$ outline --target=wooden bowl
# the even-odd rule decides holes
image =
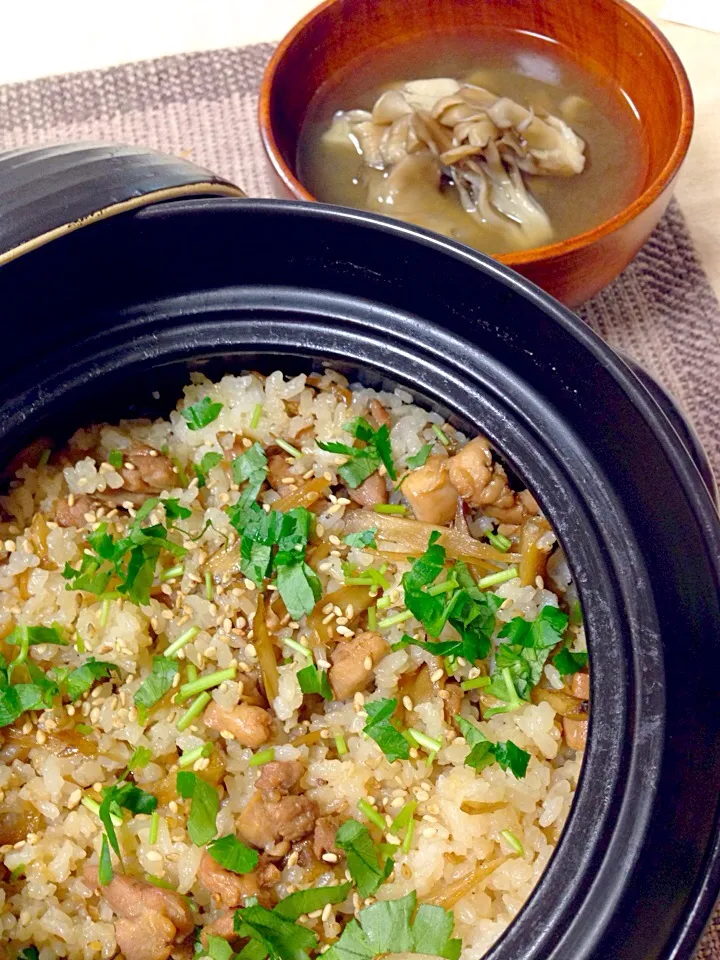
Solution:
[[[603,288],[625,267],[647,239],[668,204],[676,176],[687,151],[693,124],[693,100],[687,76],[673,48],[651,22],[624,0],[421,0],[327,0],[298,23],[279,45],[266,70],[260,94],[259,119],[265,149],[274,170],[278,195],[316,200],[297,178],[296,155],[300,131],[313,95],[359,57],[364,59],[380,46],[410,43],[441,33],[463,32],[466,36],[500,28],[514,32],[514,43],[529,33],[561,44],[566,55],[594,77],[609,79],[634,106],[640,121],[635,127],[646,162],[646,174],[634,199],[623,210],[592,229],[558,243],[497,257],[570,306],[579,304]]]

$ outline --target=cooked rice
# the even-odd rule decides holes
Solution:
[[[1,502],[5,515],[0,571],[0,630],[5,638],[17,624],[57,626],[73,641],[71,646],[33,646],[29,656],[44,668],[81,665],[91,656],[117,665],[120,672],[96,684],[82,700],[27,714],[0,732],[0,852],[6,871],[0,881],[0,938],[13,952],[35,944],[41,959],[111,957],[117,953],[113,910],[83,879],[83,868],[98,858],[104,828],[82,798],[102,799],[101,788],[117,782],[137,745],[148,746],[154,759],[134,776],[140,788],[161,795],[158,838],[150,844],[150,817],[134,815],[118,830],[128,873],[154,875],[190,897],[207,920],[217,916],[217,906],[196,876],[202,851],[191,843],[186,830],[187,804],[170,799],[179,754],[212,740],[216,749],[201,765],[222,791],[218,835],[232,833],[262,768],[248,765],[254,752],[197,722],[178,733],[176,719],[186,708],[164,701],[143,726],[132,697],[151,667],[151,658],[193,625],[201,629],[177,656],[200,671],[240,664],[239,679],[258,670],[251,629],[258,591],[233,568],[216,580],[211,601],[205,594],[206,563],[237,539],[224,508],[239,497],[225,462],[212,468],[203,490],[196,479],[161,493],[192,509],[180,541],[189,549],[182,574],[145,606],[66,589],[64,564],[79,565],[87,533],[109,515],[121,528],[135,512],[118,507],[84,517],[80,527],[62,527],[51,521],[58,499],[121,492],[124,477],[106,461],[110,452],[142,444],[167,452],[177,465],[197,464],[211,450],[224,455],[237,437],[270,446],[277,436],[302,449],[301,457],[287,457],[287,475],[299,484],[329,472],[335,485],[341,457],[320,451],[312,440],[348,439],[341,426],[352,417],[366,414],[373,398],[390,413],[394,462],[401,463],[429,442],[438,456],[446,453],[432,426],[443,419],[415,405],[406,391],[378,392],[356,385],[346,406],[341,376],[327,373],[319,388],[310,389],[305,374],[286,379],[279,370],[263,380],[259,375],[226,376],[216,383],[194,374],[182,401],[165,422],[129,421],[78,431],[69,442],[64,462],[55,454],[46,465],[22,466]],[[414,889],[425,900],[484,863],[498,864],[454,905],[455,935],[463,938],[463,960],[480,957],[514,918],[549,862],[572,802],[583,756],[564,743],[561,718],[545,700],[479,722],[490,741],[511,741],[532,755],[523,780],[493,764],[478,772],[463,764],[469,748],[444,716],[442,698],[415,706],[415,726],[444,745],[430,766],[423,750],[412,749],[410,759],[390,763],[375,742],[360,733],[366,721],[362,695],[347,701],[330,701],[302,725],[297,718],[303,699],[295,674],[309,659],[282,642],[285,637],[309,643],[316,662],[330,662],[332,649],[315,645],[304,617],[275,631],[281,655],[279,694],[271,705],[277,722],[275,759],[306,761],[305,795],[316,802],[322,814],[340,810],[359,819],[357,800],[371,797],[388,824],[407,800],[417,800],[415,835],[409,852],[396,854],[393,875],[376,893],[379,899],[395,899]],[[443,663],[412,645],[386,655],[375,669],[375,689],[364,697],[397,697],[398,683],[426,662],[434,675]],[[544,585],[521,586],[517,577],[494,590],[506,603],[497,618],[534,618],[544,605],[558,605],[558,596]],[[291,857],[274,892],[280,898],[294,889],[344,880],[344,864],[322,862],[313,875]],[[343,586],[343,561],[365,568],[378,558],[376,552],[336,546],[318,568],[324,595]],[[307,923],[325,941],[334,940],[354,910],[353,898]],[[342,534],[349,498],[332,496],[317,517],[325,538]],[[224,404],[217,420],[192,432],[180,411],[205,397]],[[409,563],[389,565],[392,602],[385,616],[403,609],[401,579]],[[210,692],[220,706],[231,709],[241,698],[240,684],[229,680]],[[413,618],[382,632],[390,644],[423,629]],[[553,560],[560,597],[573,589],[568,572],[557,549]],[[549,661],[543,682],[551,690],[561,690],[564,681]],[[478,690],[465,694],[462,712],[477,721]],[[322,735],[313,745],[291,746],[290,739],[317,730]],[[476,536],[492,524],[480,513],[470,521]],[[332,737],[343,734],[349,753],[338,758]],[[509,830],[523,848],[521,856],[501,834]],[[45,541],[38,533],[38,514],[48,521]],[[471,665],[458,666],[455,679],[467,679]],[[271,503],[279,494],[265,489],[259,502]],[[445,426],[459,448],[468,440]],[[263,409],[258,425],[249,426],[258,405]],[[575,649],[583,649],[582,629],[576,629]],[[93,730],[77,733],[78,722]]]

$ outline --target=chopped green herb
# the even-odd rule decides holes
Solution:
[[[37,466],[41,468],[47,465],[49,461],[52,451],[50,448],[44,448],[39,458]]]
[[[25,948],[18,953],[18,960],[39,960],[39,951],[34,945],[29,947]]]
[[[112,671],[117,671],[119,667],[115,664],[90,658],[85,664],[73,670],[58,682],[62,690],[73,703],[90,690],[96,680],[109,678]]]
[[[515,745],[512,741],[492,743],[475,724],[460,715],[456,715],[455,719],[467,744],[472,748],[465,761],[465,765],[480,771],[494,762],[498,763],[503,770],[509,769],[518,780],[524,778],[530,758],[530,754]]]
[[[201,676],[196,680],[181,685],[176,696],[176,702],[180,703],[193,696],[198,693],[212,689],[226,681],[234,679],[237,669],[236,663],[234,661],[230,667]]]
[[[264,479],[267,472],[267,457],[262,446],[256,442],[231,462],[231,470],[232,476],[235,483],[240,484],[262,474]]]
[[[395,481],[397,477],[392,457],[389,428],[384,424],[375,432],[365,418],[359,417],[343,425],[343,429],[366,445],[361,448],[334,441],[325,442],[315,441],[321,450],[347,456],[348,460],[338,468],[338,473],[349,488],[354,489],[384,464],[390,478]]]
[[[442,747],[442,741],[431,737],[421,731],[414,728],[409,728],[407,732],[415,743],[432,753],[437,753]]]
[[[367,819],[382,831],[386,831],[386,823],[379,811],[365,798],[361,798],[357,804],[359,810]]]
[[[258,427],[261,417],[263,408],[261,404],[259,403],[254,406],[249,424],[250,428],[254,430]]]
[[[269,954],[273,960],[308,960],[308,951],[314,950],[319,944],[315,933],[303,926],[285,918],[276,910],[270,910],[257,904],[236,910],[234,917],[234,929],[239,936],[250,941],[239,955],[245,960],[261,960]]]
[[[164,658],[171,658],[182,649],[185,645],[196,637],[200,632],[200,628],[196,626],[192,626],[185,631],[172,642],[167,648],[164,653]]]
[[[197,431],[207,426],[217,419],[223,407],[223,403],[211,401],[209,397],[205,396],[199,401],[185,408],[181,412],[183,418],[191,431]]]
[[[113,869],[107,835],[103,834],[98,869],[98,878],[101,885],[106,886],[113,880]]]
[[[327,672],[323,671],[311,664],[303,668],[297,672],[297,678],[301,691],[305,694],[318,694],[326,700],[333,700],[332,690],[329,683]]]
[[[206,485],[208,472],[222,462],[223,457],[222,454],[215,451],[210,451],[203,456],[199,464],[193,465],[196,476],[198,480],[198,487],[202,488]]]
[[[336,747],[337,752],[339,757],[343,757],[349,752],[345,738],[342,734],[337,734],[334,736],[334,740]]]
[[[518,573],[517,568],[513,566],[507,569],[484,577],[478,580],[477,585],[479,589],[484,589],[490,586],[495,586],[517,577]]]
[[[160,575],[160,579],[162,582],[166,582],[172,579],[182,576],[184,572],[184,564],[177,564],[163,571]]]
[[[508,702],[512,700],[508,685],[508,676],[521,699],[529,700],[531,691],[541,678],[544,666],[553,648],[562,643],[568,620],[567,616],[557,608],[546,604],[533,622],[516,617],[509,621],[499,633],[500,643],[496,652],[496,664],[497,670],[487,691],[500,700]],[[501,712],[507,708],[490,708],[495,712]],[[492,715],[489,710],[485,715]]]
[[[121,450],[114,449],[109,452],[108,459],[108,463],[116,470],[120,470],[123,465],[123,454]]]
[[[409,468],[414,469],[424,466],[428,458],[432,451],[432,444],[423,444],[417,453],[407,458],[406,463]]]
[[[152,845],[157,842],[159,830],[159,815],[157,811],[152,811],[148,838],[148,842]]]
[[[351,533],[344,536],[343,539],[346,544],[352,548],[361,549],[368,547],[377,549],[376,537],[377,531],[377,527],[371,527],[356,533]]]
[[[322,587],[319,579],[310,566],[304,561],[278,566],[278,561],[276,556],[277,576],[276,580],[278,589],[288,611],[293,619],[298,620],[304,615],[311,612],[322,593]]]
[[[274,760],[274,748],[269,748],[258,752],[251,757],[249,761],[249,766],[261,766]]]
[[[131,772],[138,769],[142,769],[148,765],[152,758],[152,751],[148,748],[141,745],[141,746],[136,747],[128,763],[127,771]]]
[[[188,519],[192,513],[191,509],[180,504],[180,501],[176,498],[165,498],[160,501],[164,508],[165,512],[166,518],[171,524],[178,519]]]
[[[368,716],[367,722],[362,731],[376,742],[391,764],[395,759],[407,759],[409,755],[409,747],[407,742],[399,731],[392,723],[390,719],[396,710],[397,704],[397,699],[381,699],[367,702],[364,706]]]
[[[566,648],[564,648],[552,658],[552,662],[561,676],[565,676],[574,674],[586,667],[588,662],[588,654],[585,652],[573,652]]]
[[[481,689],[491,684],[491,678],[487,676],[480,676],[475,678],[464,681],[460,683],[461,690],[466,691],[476,689]]]
[[[512,849],[522,857],[524,854],[524,847],[517,837],[509,830],[501,830],[500,834]]]
[[[342,903],[347,897],[351,887],[350,883],[319,887],[298,891],[285,897],[275,908],[274,912],[288,920],[297,920],[300,916],[321,910],[328,904],[335,904]]]
[[[450,443],[449,439],[442,429],[436,424],[432,424],[432,429],[442,444],[447,447]]]
[[[151,671],[134,694],[133,700],[137,708],[146,713],[171,689],[174,678],[179,670],[178,660],[169,659],[164,656],[154,656]]]
[[[213,744],[208,742],[182,754],[178,761],[178,765],[181,769],[190,766],[200,759],[208,757],[213,753]]]
[[[229,942],[225,939],[221,937],[213,935],[207,935],[206,940],[206,948],[200,951],[199,956],[203,957],[207,957],[211,960],[231,960],[234,952]]]
[[[373,606],[368,608],[367,613],[367,625],[369,630],[375,630],[377,627],[377,608]]]
[[[367,828],[356,820],[350,819],[340,826],[336,834],[335,844],[346,852],[348,869],[358,889],[359,895],[364,898],[373,895],[391,872],[393,865],[392,859],[382,857]]]
[[[166,551],[179,559],[187,553],[186,549],[168,539],[168,530],[160,523],[142,528],[141,523],[160,502],[155,498],[149,498],[138,511],[125,537],[116,541],[108,531],[108,523],[102,523],[86,537],[91,550],[84,552],[80,567],[76,569],[66,563],[62,576],[68,581],[66,589],[76,589],[98,594],[104,593],[111,579],[115,576],[119,581],[115,591],[139,605],[148,603],[157,565],[162,552]],[[173,511],[171,499],[163,502],[168,520]],[[178,508],[182,512],[188,508]]]
[[[157,798],[138,787],[132,783],[122,780],[112,786],[103,788],[103,799],[99,806],[97,813],[105,828],[105,832],[110,845],[122,863],[122,857],[115,829],[116,817],[121,815],[121,810],[126,809],[132,814],[151,814],[157,807]]]
[[[196,698],[188,709],[178,720],[176,724],[177,731],[183,731],[189,727],[192,723],[203,711],[211,699],[211,695],[207,692],[203,692]]]
[[[310,650],[300,642],[288,637],[283,637],[281,642],[285,646],[287,646],[294,650],[298,653],[307,658],[312,658],[312,654]]]
[[[75,725],[76,731],[81,734],[85,736],[89,735],[93,732],[93,728],[91,725],[83,723],[79,723]]]
[[[212,573],[208,568],[205,573],[205,594],[206,598],[210,603],[213,599],[213,586]]]
[[[512,544],[510,539],[503,535],[488,531],[486,535],[488,542],[494,547],[501,552],[507,552],[510,548]]]
[[[353,919],[346,926],[339,939],[323,956],[330,960],[372,960],[376,957],[390,953],[422,954],[458,960],[462,945],[460,939],[452,939],[454,920],[453,913],[435,905],[423,904],[416,908],[416,895],[414,891],[401,899],[380,901],[359,911],[357,920]]]
[[[376,624],[379,629],[385,629],[403,622],[412,617],[413,615],[410,610],[406,610],[395,615],[383,619]]]
[[[275,438],[275,441],[278,446],[294,458],[298,458],[302,456],[302,452],[288,442],[281,438]]]
[[[218,864],[229,871],[239,874],[245,874],[254,870],[258,863],[259,857],[257,852],[246,845],[233,834],[228,835],[214,839],[207,846],[207,851]]]
[[[46,644],[65,646],[69,644],[62,636],[58,627],[30,626],[17,626],[4,641],[8,644],[22,646],[30,646]]]
[[[432,532],[426,552],[414,562],[411,570],[403,575],[404,597],[408,609],[423,625],[430,636],[438,637],[448,622],[457,631],[460,639],[428,644],[408,637],[408,642],[415,643],[437,656],[461,656],[470,662],[487,657],[490,651],[490,639],[495,628],[495,614],[502,601],[494,595],[482,592],[474,582],[465,564],[457,561],[449,571],[447,580],[433,588],[432,584],[445,568],[446,550],[438,543],[439,533]]]
[[[203,846],[215,837],[217,831],[216,824],[216,819],[219,809],[219,797],[215,787],[203,780],[194,773],[189,771],[179,771],[176,776],[177,790],[181,797],[191,799],[191,804],[187,827],[188,833],[192,842],[197,846]]]
[[[403,515],[407,513],[407,506],[400,504],[381,504],[375,504],[374,509],[375,512],[381,514],[392,514]]]

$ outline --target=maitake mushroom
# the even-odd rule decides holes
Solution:
[[[407,82],[383,92],[370,112],[361,109],[337,113],[324,138],[327,142],[349,142],[362,157],[365,165],[382,174],[369,179],[369,207],[382,210],[392,207],[395,214],[425,226],[434,226],[434,219],[447,216],[447,209],[440,210],[437,203],[443,175],[457,190],[463,210],[480,224],[492,225],[513,248],[520,249],[546,244],[552,237],[552,228],[544,210],[527,190],[522,174],[571,177],[584,171],[584,143],[562,119],[548,114],[541,116],[506,97],[499,97],[484,88],[445,77]]]

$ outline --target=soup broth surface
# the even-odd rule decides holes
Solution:
[[[399,212],[384,204],[373,188],[383,174],[366,166],[361,155],[351,148],[322,140],[337,110],[371,109],[380,94],[391,86],[405,81],[436,77],[449,77],[485,88],[499,96],[509,98],[540,115],[553,114],[566,122],[585,142],[586,169],[572,177],[522,174],[526,187],[548,215],[552,228],[552,243],[583,233],[621,211],[641,190],[647,166],[638,135],[639,119],[631,103],[613,86],[584,71],[559,46],[547,40],[526,35],[509,38],[506,31],[493,36],[443,36],[401,47],[377,51],[348,65],[343,75],[318,91],[311,104],[299,140],[297,164],[299,178],[316,198],[325,202],[386,213],[445,234],[489,254],[506,254],[518,248],[489,224],[479,223],[463,210],[456,190],[449,184],[428,201],[429,191],[423,192],[419,206]]]

